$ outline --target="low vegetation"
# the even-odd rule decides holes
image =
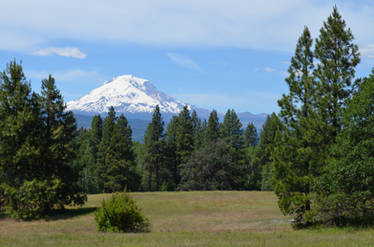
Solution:
[[[149,222],[147,218],[143,215],[133,199],[129,195],[128,193],[117,193],[112,195],[110,199],[102,201],[101,208],[95,212],[95,219],[98,231],[109,232],[147,232],[149,229]]]

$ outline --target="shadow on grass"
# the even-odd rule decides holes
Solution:
[[[6,212],[4,212],[0,211],[0,220],[5,218],[8,217],[8,213],[7,215]]]
[[[68,209],[58,210],[54,211],[45,216],[44,218],[46,221],[50,221],[62,219],[67,219],[79,216],[83,216],[91,213],[97,210],[97,207],[85,207],[83,208]]]

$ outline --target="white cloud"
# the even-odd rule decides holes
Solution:
[[[1,37],[9,37],[8,33],[17,33],[29,36],[30,42],[26,47],[40,47],[44,44],[56,40],[74,40],[94,42],[108,42],[146,44],[146,45],[207,46],[239,47],[270,50],[280,50],[293,51],[297,40],[305,24],[309,26],[315,38],[318,33],[319,29],[330,13],[336,1],[332,0],[324,1],[296,0],[233,0],[229,1],[219,0],[169,0],[157,1],[151,0],[125,1],[107,0],[109,1],[75,0],[56,1],[34,0],[2,0],[0,4],[1,11],[0,22]],[[374,32],[368,32],[374,25],[374,19],[371,15],[374,11],[374,4],[369,1],[360,1],[349,0],[337,2],[338,7],[343,17],[351,28],[359,44],[367,44],[374,40]],[[24,42],[21,35],[13,35],[11,41],[16,44]],[[0,42],[0,49],[8,49],[9,42]]]
[[[32,54],[40,56],[50,56],[55,55],[67,57],[71,57],[80,59],[84,59],[86,58],[86,54],[82,52],[77,48],[69,47],[60,48],[54,47],[50,47],[48,48],[39,50],[32,53]]]
[[[69,70],[57,72],[39,71],[32,71],[30,70],[25,72],[26,76],[35,79],[41,80],[47,78],[50,73],[56,80],[57,81],[76,81],[82,79],[86,79],[84,80],[90,79],[94,79],[96,82],[100,76],[96,71],[90,71],[78,69],[72,69],[74,70]]]
[[[374,44],[369,44],[371,45],[368,45],[360,49],[360,52],[362,56],[372,59],[374,59]]]
[[[200,71],[201,69],[196,62],[189,58],[180,54],[174,53],[167,53],[168,58],[175,63],[180,66],[186,68],[194,70]]]
[[[270,67],[265,67],[264,70],[265,72],[269,72],[270,73],[275,71],[275,69]]]

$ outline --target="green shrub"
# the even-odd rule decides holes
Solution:
[[[24,220],[38,219],[43,217],[55,209],[63,209],[64,205],[67,204],[82,205],[86,199],[86,196],[78,194],[73,196],[65,196],[64,193],[68,193],[66,190],[66,186],[62,183],[60,179],[55,178],[48,180],[39,180],[35,179],[31,181],[25,181],[22,186],[17,188],[6,185],[5,183],[0,186],[1,191],[4,196],[4,204],[8,209],[11,217]]]
[[[148,219],[144,216],[142,214],[140,210],[137,206],[134,200],[130,197],[127,192],[121,193],[113,194],[111,198],[107,201],[103,200],[102,207],[95,212],[95,219],[98,231],[111,232],[145,232],[149,231],[149,227],[150,225]]]

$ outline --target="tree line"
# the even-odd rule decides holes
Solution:
[[[89,129],[80,129],[76,141],[78,148],[78,155],[74,162],[76,167],[82,167],[81,174],[81,182],[82,190],[87,193],[96,193],[120,191],[126,189],[132,191],[164,191],[187,190],[230,190],[271,189],[265,186],[269,182],[262,182],[263,165],[266,161],[266,151],[272,141],[270,136],[274,136],[276,128],[273,123],[276,115],[269,116],[259,138],[255,126],[250,122],[244,130],[240,121],[234,110],[227,111],[222,122],[219,122],[218,115],[214,109],[211,113],[208,120],[200,120],[195,110],[191,111],[186,105],[178,115],[172,117],[169,123],[165,126],[160,109],[157,105],[144,135],[144,143],[131,141],[131,129],[123,113],[118,119],[112,106],[104,119],[99,115],[94,116]]]

